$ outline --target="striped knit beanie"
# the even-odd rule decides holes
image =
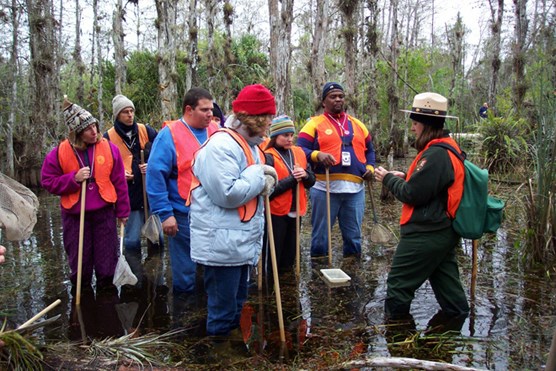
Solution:
[[[97,119],[94,118],[91,113],[84,109],[78,105],[71,102],[67,99],[67,96],[64,96],[63,109],[64,116],[66,124],[71,132],[78,134],[94,123],[98,123]]]
[[[280,134],[295,133],[295,127],[293,122],[288,115],[280,115],[273,119],[270,128],[270,138],[276,137]]]

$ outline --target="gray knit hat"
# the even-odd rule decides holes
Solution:
[[[126,108],[129,107],[133,108],[135,111],[135,107],[132,101],[125,96],[123,95],[117,95],[113,98],[112,102],[113,110],[113,120],[115,121],[121,111]]]
[[[78,134],[94,123],[98,123],[97,119],[94,118],[91,113],[84,109],[78,105],[71,102],[67,99],[67,96],[64,96],[63,109],[64,116],[66,124],[71,132]]]

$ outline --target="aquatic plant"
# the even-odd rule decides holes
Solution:
[[[526,260],[529,265],[540,263],[548,263],[556,257],[556,205],[555,201],[556,183],[556,106],[553,100],[541,98],[539,108],[539,120],[532,149],[534,160],[535,171],[533,177],[528,180],[528,194],[526,198],[527,226],[526,234],[527,242],[525,253]]]
[[[6,325],[7,321],[5,320],[1,329],[0,330],[0,369],[21,370],[43,370],[43,356],[41,352],[35,344],[33,344],[32,340],[25,337],[19,332],[11,330],[6,331]]]
[[[517,175],[521,175],[525,174],[532,157],[529,150],[529,143],[531,140],[531,125],[524,119],[512,114],[503,117],[496,117],[491,115],[486,119],[481,120],[478,124],[478,129],[484,138],[482,144],[481,154],[483,159],[487,159],[486,165],[490,172]]]
[[[82,344],[78,346],[90,356],[88,362],[92,364],[98,361],[103,362],[124,362],[134,364],[140,367],[169,366],[168,354],[172,352],[182,353],[183,347],[179,344],[170,340],[174,338],[184,330],[182,329],[175,329],[162,334],[154,333],[150,333],[139,336],[134,332],[117,338],[109,338],[98,340],[94,340],[89,344]],[[52,350],[57,350],[56,344],[48,347]],[[68,345],[60,344],[63,347]]]

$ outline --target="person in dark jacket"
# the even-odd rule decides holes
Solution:
[[[296,253],[296,204],[296,190],[299,183],[300,189],[299,212],[301,216],[305,215],[307,208],[307,200],[306,189],[311,187],[315,184],[316,178],[301,148],[293,145],[294,140],[295,128],[293,121],[287,115],[282,115],[273,119],[270,128],[270,140],[265,150],[266,164],[274,167],[278,175],[278,182],[273,192],[270,196],[270,203],[277,264],[279,273],[291,270],[294,264]],[[263,256],[268,258],[270,254],[265,254],[263,250]],[[269,266],[267,259],[265,259],[265,266]]]
[[[125,255],[133,272],[137,277],[140,286],[142,279],[141,256],[141,228],[145,222],[145,209],[149,206],[144,204],[144,190],[143,177],[146,173],[148,156],[153,142],[156,137],[157,133],[153,128],[135,121],[135,107],[132,101],[123,95],[116,95],[112,101],[114,126],[103,135],[118,147],[124,163],[131,209],[131,213],[125,228],[124,241]],[[141,160],[141,153],[142,149],[144,153],[144,164]]]
[[[467,315],[469,308],[459,275],[456,253],[460,238],[451,226],[452,221],[462,196],[464,172],[463,164],[453,153],[434,144],[446,143],[461,151],[456,143],[443,128],[447,112],[448,105],[445,97],[435,93],[423,93],[415,96],[410,114],[412,129],[416,137],[415,147],[419,151],[406,174],[396,171],[388,171],[381,167],[375,169],[375,177],[403,203],[401,221],[401,238],[396,250],[387,281],[387,291],[385,305],[385,314],[388,319],[403,318],[409,316],[411,304],[415,291],[428,279],[444,315],[451,316]]]

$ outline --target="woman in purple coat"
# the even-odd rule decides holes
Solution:
[[[123,162],[117,147],[101,136],[98,121],[86,110],[66,99],[64,103],[64,117],[69,129],[68,139],[64,140],[46,156],[41,172],[42,176],[41,184],[48,192],[61,196],[61,213],[63,228],[63,240],[71,271],[70,279],[74,286],[77,281],[78,251],[82,183],[86,181],[82,273],[82,282],[84,287],[90,286],[94,269],[97,289],[111,286],[119,252],[116,218],[121,223],[125,224],[130,212],[130,206]]]

